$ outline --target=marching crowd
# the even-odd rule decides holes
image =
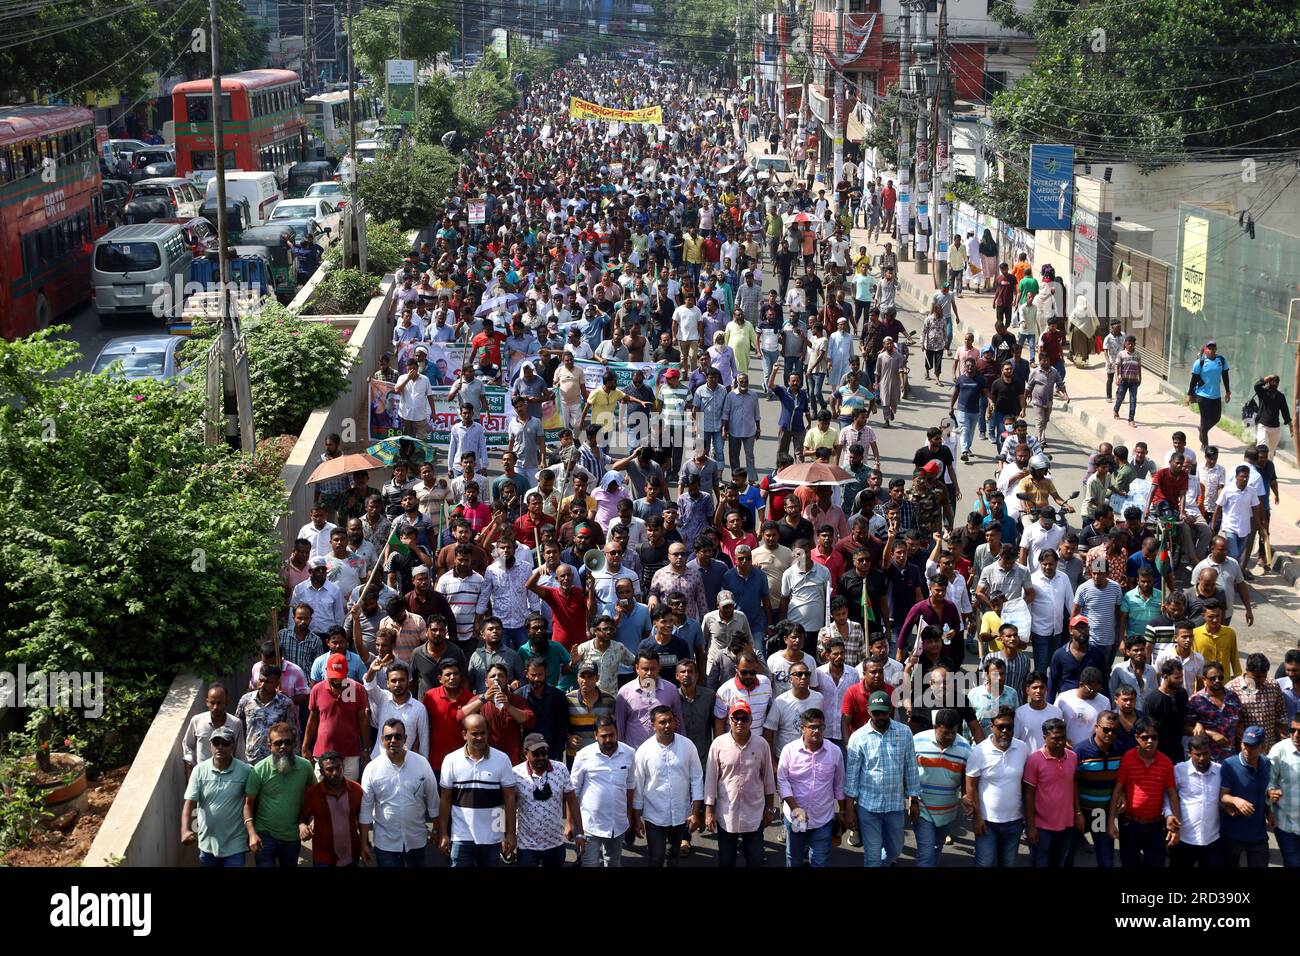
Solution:
[[[239,699],[215,683],[187,735],[182,842],[197,843],[203,865],[295,866],[306,842],[315,866],[556,865],[615,866],[640,839],[648,866],[675,865],[704,831],[716,835],[718,865],[763,865],[775,823],[786,866],[828,866],[835,845],[861,846],[864,866],[894,865],[911,824],[917,866],[937,866],[963,823],[974,833],[976,866],[1013,866],[1022,840],[1035,866],[1066,866],[1086,852],[1101,866],[1266,865],[1271,828],[1286,866],[1300,864],[1300,650],[1288,652],[1276,675],[1264,654],[1239,655],[1233,616],[1254,624],[1248,561],[1278,490],[1267,443],[1226,467],[1215,449],[1098,447],[1078,493],[1055,487],[1044,442],[1053,400],[1065,396],[1062,322],[1030,335],[1008,320],[989,347],[952,346],[957,290],[944,287],[919,333],[928,377],[950,375],[949,417],[926,432],[905,475],[885,476],[872,418],[889,428],[908,391],[909,334],[897,317],[893,247],[852,249],[853,210],[887,240],[897,199],[892,182],[856,190],[853,164],[828,195],[805,178],[760,180],[747,161],[743,98],[648,68],[594,62],[534,82],[513,114],[467,152],[440,229],[404,267],[391,355],[376,374],[394,383],[406,436],[383,478],[363,471],[324,483],[283,571],[290,625],[264,646]],[[571,95],[623,110],[662,105],[663,126],[569,122]],[[458,411],[445,457],[425,454],[433,386],[447,384]],[[515,411],[504,446],[488,445],[484,382],[505,385]],[[1040,295],[1004,261],[988,286],[1012,308]],[[780,402],[776,462],[756,462],[762,402]],[[436,341],[463,351],[461,377],[451,382],[427,355]],[[976,434],[991,442],[992,476],[972,486]],[[545,403],[555,401],[564,426],[552,443],[541,428]],[[581,360],[606,362],[601,386],[589,390]],[[486,222],[469,225],[467,204],[482,197]],[[647,363],[621,388],[618,363]]]

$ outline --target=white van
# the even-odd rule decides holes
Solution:
[[[120,226],[95,242],[91,273],[94,307],[100,316],[128,313],[147,312],[164,315],[173,297],[172,289],[182,287],[188,278],[192,252],[181,224],[148,223]]]
[[[275,203],[286,197],[280,189],[274,173],[268,171],[254,172],[233,171],[225,173],[225,186],[228,201],[232,199],[247,199],[254,225],[265,223]],[[217,199],[217,186],[215,178],[207,182],[206,199],[213,200]]]
[[[178,217],[188,219],[197,217],[204,198],[203,192],[189,180],[182,177],[158,177],[141,180],[131,186],[128,201],[143,197],[158,197],[170,200],[176,208]]]

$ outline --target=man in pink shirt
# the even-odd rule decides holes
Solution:
[[[801,714],[801,739],[787,744],[780,754],[777,767],[777,788],[782,801],[786,832],[786,867],[801,867],[809,856],[812,867],[826,867],[828,863],[834,817],[839,813],[846,829],[853,826],[845,805],[845,772],[843,756],[838,746],[827,744],[824,739],[825,716],[820,709],[812,708]]]
[[[1074,752],[1066,747],[1066,723],[1059,718],[1050,718],[1042,724],[1044,746],[1028,757],[1023,776],[1026,839],[1030,846],[1033,867],[1060,868],[1070,866],[1073,853],[1077,803],[1076,796],[1077,786],[1075,774],[1078,759]]]

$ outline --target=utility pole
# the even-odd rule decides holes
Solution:
[[[735,78],[738,86],[742,75],[742,61],[743,41],[741,7],[741,0],[736,0],[735,5]]]
[[[309,91],[313,89],[316,75],[314,66],[315,58],[314,5],[314,0],[307,0],[303,29],[304,39],[303,63],[304,67],[304,86]]]
[[[940,0],[937,16],[936,51],[937,70],[936,75],[936,179],[938,188],[935,202],[937,219],[936,238],[943,238],[940,232],[946,232],[947,243],[962,242],[961,238],[955,227],[952,208],[947,198],[948,190],[947,185],[952,181],[951,168],[951,115],[949,103],[951,87],[948,71],[946,36],[947,27],[946,0]],[[953,280],[947,271],[947,259],[941,256],[943,249],[936,249],[936,278]]]
[[[931,134],[928,100],[930,94],[928,74],[923,72],[917,100],[918,111],[916,137],[915,182],[915,207],[918,235],[923,219],[929,219],[930,165],[929,155]],[[929,245],[933,232],[920,241],[924,248],[916,248],[917,274],[926,274],[928,270]],[[917,37],[924,38],[928,31],[925,6],[922,1],[916,5],[916,12],[919,18]]]
[[[910,193],[910,158],[911,136],[910,123],[911,89],[910,66],[910,7],[905,2],[901,6],[901,35],[899,49],[899,104],[898,119],[899,125],[898,164],[898,193]],[[900,215],[898,225],[898,261],[907,261],[910,257],[906,223]]]
[[[211,52],[214,173],[217,186],[217,206],[219,285],[222,406],[227,442],[234,448],[252,451],[254,440],[250,407],[240,408],[235,356],[236,327],[231,305],[228,223],[226,213],[225,165],[224,154],[223,101],[221,87],[219,23],[217,0],[209,0],[210,32],[209,43]]]
[[[845,80],[843,70],[845,66],[844,57],[845,46],[844,41],[845,22],[847,10],[847,0],[837,0],[835,38],[835,61],[832,65],[835,70],[834,97],[833,159],[831,189],[834,196],[840,195],[835,191],[842,176],[846,118],[845,114],[846,110]]]
[[[225,179],[223,116],[219,44],[219,25],[217,0],[209,0],[212,85],[212,103],[214,162],[214,172],[217,185],[219,280],[220,325],[223,405],[226,439],[234,448],[239,446],[237,396],[234,375],[234,319],[231,308],[229,284],[228,238]]]

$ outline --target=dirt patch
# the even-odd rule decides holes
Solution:
[[[130,768],[123,766],[104,773],[96,780],[89,782],[87,789],[89,809],[78,818],[71,828],[64,831],[38,829],[28,845],[12,849],[0,857],[0,865],[16,867],[62,867],[79,865],[84,859]]]

